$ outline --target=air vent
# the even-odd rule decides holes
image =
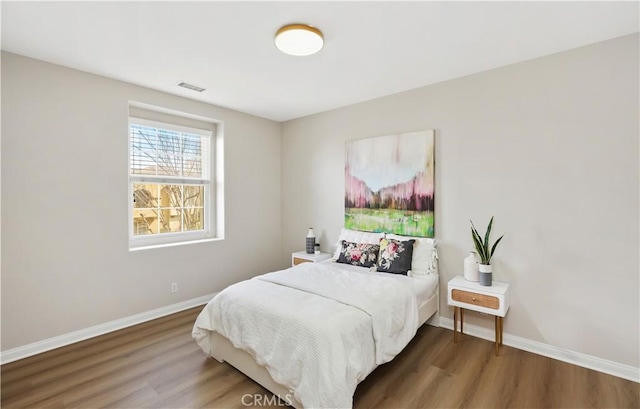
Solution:
[[[205,89],[185,82],[181,82],[177,85],[179,86],[188,89],[198,92],[202,92],[206,90]]]

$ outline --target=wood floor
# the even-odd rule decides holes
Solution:
[[[206,357],[191,338],[191,328],[200,308],[186,311],[2,366],[1,371],[1,407],[6,408],[239,408],[255,406],[277,407],[281,405],[264,389],[230,366]],[[454,345],[452,331],[424,325],[402,354],[393,361],[378,368],[358,387],[354,399],[354,408],[640,408],[640,384],[504,346],[499,357],[494,356],[493,343],[464,335],[462,342]]]

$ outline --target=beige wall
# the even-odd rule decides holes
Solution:
[[[307,228],[313,225],[325,251],[332,247],[343,223],[344,165],[344,144],[347,140],[427,129],[436,130],[436,237],[440,242],[441,308],[444,317],[453,315],[446,305],[446,282],[462,271],[463,259],[471,248],[469,218],[484,229],[490,217],[495,214],[495,233],[507,233],[494,261],[494,278],[512,283],[512,307],[505,321],[505,333],[637,367],[639,363],[639,178],[639,129],[638,34],[629,36],[295,120],[283,123],[282,164],[283,263],[293,251],[302,249]],[[469,312],[469,323],[490,327],[491,319]]]
[[[2,308],[2,351],[215,292],[236,281],[281,267],[281,127],[279,123],[109,79],[2,52]],[[128,250],[127,202],[128,148],[127,126],[129,100],[224,121],[225,177],[225,239],[221,241],[132,252]],[[179,293],[170,294],[170,282],[178,282]]]

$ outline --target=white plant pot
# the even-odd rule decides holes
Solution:
[[[492,265],[479,264],[479,284],[485,286],[491,286],[492,284]]]

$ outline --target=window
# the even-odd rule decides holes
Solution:
[[[130,211],[129,226],[131,247],[195,240],[210,237],[212,208],[211,181],[211,131],[136,118],[129,118],[129,171]]]

